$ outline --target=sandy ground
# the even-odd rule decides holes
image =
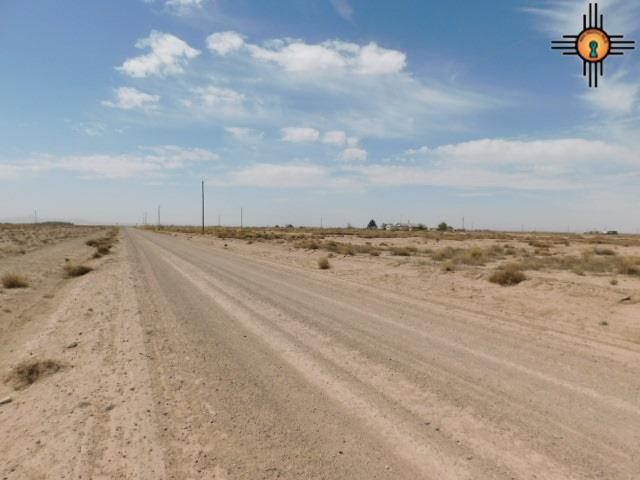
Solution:
[[[38,250],[45,246],[53,245],[72,238],[81,238],[101,230],[101,227],[45,224],[23,224],[19,225],[11,224],[0,224],[0,259],[17,255],[23,255],[29,252]]]
[[[1,324],[0,366],[5,374],[25,359],[54,359],[63,369],[17,392],[10,382],[0,384],[0,399],[9,396],[12,401],[0,406],[0,478],[13,479],[170,479],[636,479],[640,468],[640,317],[637,303],[618,304],[620,297],[637,295],[636,279],[623,279],[613,288],[606,279],[539,272],[533,279],[509,290],[489,283],[474,269],[449,274],[396,258],[332,258],[333,269],[320,272],[315,263],[319,254],[275,245],[170,236],[127,230],[112,255],[93,261],[97,270],[81,278],[34,286],[26,291],[0,294]],[[72,239],[41,255],[59,269],[60,256],[88,254]]]

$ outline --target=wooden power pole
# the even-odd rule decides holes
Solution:
[[[203,236],[205,232],[205,205],[204,186],[204,180],[202,180],[202,232]]]

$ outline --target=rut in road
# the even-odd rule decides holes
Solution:
[[[276,461],[279,476],[322,478],[631,478],[640,468],[632,447],[640,443],[640,409],[638,405],[637,353],[547,334],[515,323],[505,323],[412,301],[403,302],[382,292],[375,296],[368,290],[342,281],[335,285],[319,274],[277,266],[171,237],[131,231],[127,234],[145,291],[153,292],[145,310],[158,310],[159,314],[148,316],[148,322],[166,321],[175,345],[157,345],[156,363],[169,348],[208,352],[212,346],[225,347],[225,369],[233,364],[233,374],[221,371],[216,383],[236,399],[251,389],[237,378],[253,378],[256,398],[243,398],[245,410],[233,412],[234,419],[221,434],[238,443],[229,454],[241,460],[216,458],[234,478],[255,478],[257,469]],[[238,423],[262,422],[249,412],[264,410],[284,410],[284,425],[237,431]],[[228,397],[216,399],[203,387],[190,392],[192,408],[230,409]],[[184,375],[209,378],[214,362],[207,357]],[[336,438],[351,437],[350,460],[344,461],[344,452],[335,456]],[[303,416],[309,397],[320,415],[314,419]],[[200,439],[194,441],[193,449],[212,443],[205,430],[200,429]],[[245,443],[256,445],[261,454],[247,459]],[[305,441],[292,441],[287,433],[297,431]],[[167,384],[158,395],[172,395]],[[157,375],[170,374],[160,366]],[[264,399],[274,395],[288,400]]]

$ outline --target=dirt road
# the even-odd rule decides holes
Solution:
[[[112,325],[109,355],[101,359],[98,346],[87,347],[87,354],[93,353],[93,374],[105,376],[101,392],[109,405],[70,423],[77,426],[89,417],[94,424],[78,434],[65,433],[74,467],[62,478],[367,479],[638,479],[640,463],[640,346],[632,343],[616,345],[545,330],[513,318],[496,318],[440,305],[331,277],[327,271],[307,271],[241,255],[227,249],[203,246],[187,239],[128,229],[124,233],[117,259],[80,288],[118,291],[99,303],[108,310],[101,321]],[[29,411],[29,397],[14,407],[13,426]],[[86,376],[75,367],[75,373],[62,372],[53,378],[64,387],[65,375]],[[8,478],[36,478],[10,475],[21,471],[14,462],[13,469],[0,470]],[[0,413],[0,430],[12,423]]]

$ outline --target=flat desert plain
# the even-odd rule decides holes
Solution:
[[[0,276],[13,280],[0,290],[0,478],[13,479],[585,479],[637,479],[640,464],[640,237],[622,236],[476,232],[397,232],[323,229],[208,229],[204,235],[193,228],[129,229],[71,227],[67,236],[30,231],[29,238],[52,238],[51,242],[28,240],[8,227],[0,229]]]

